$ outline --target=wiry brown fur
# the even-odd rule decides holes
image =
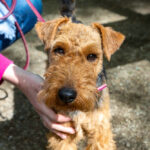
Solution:
[[[72,118],[73,122],[65,123],[64,122],[64,126],[70,126],[75,127],[76,131],[77,131],[75,135],[68,135],[67,139],[63,140],[54,134],[50,133],[48,137],[48,149],[55,150],[77,150],[77,144],[83,139],[87,139],[87,143],[86,150],[115,150],[115,146],[111,129],[109,107],[109,99],[108,88],[104,89],[101,93],[97,91],[96,85],[98,74],[101,72],[103,64],[103,53],[109,61],[111,56],[118,48],[119,48],[125,38],[122,34],[115,31],[110,28],[106,28],[99,24],[94,22],[92,26],[86,26],[82,24],[78,24],[72,23],[69,19],[65,18],[61,18],[55,20],[44,23],[39,22],[36,26],[36,29],[40,39],[45,43],[45,49],[50,52],[48,56],[49,61],[49,65],[45,74],[45,80],[43,88],[40,92],[38,98],[44,100],[47,106],[55,110],[56,112],[68,115]],[[72,102],[67,104],[61,101],[58,96],[58,90],[63,87],[69,87],[74,89],[77,91],[77,95],[76,99]],[[59,47],[63,48],[65,52],[64,55],[56,54],[54,51],[54,49]],[[98,57],[95,61],[91,62],[86,59],[89,54],[94,54]]]

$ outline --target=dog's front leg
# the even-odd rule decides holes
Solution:
[[[85,136],[86,136],[88,140],[87,142],[87,146],[85,150],[115,150],[116,148],[115,143],[113,139],[113,135],[111,129],[111,125],[109,119],[106,114],[107,113],[97,111],[93,111],[95,112],[92,112],[90,118],[89,117],[89,122],[86,124],[82,124],[83,131],[85,132]]]
[[[101,132],[98,132],[98,129],[97,132],[89,134],[88,137],[88,144],[85,150],[115,150],[116,148],[115,144],[113,140],[111,131],[107,130],[109,131],[105,131],[103,132],[107,132],[107,136],[106,134],[101,134]]]
[[[68,135],[67,139],[63,140],[61,139],[57,136],[53,134],[49,134],[48,137],[48,148],[47,146],[48,150],[77,150],[76,144],[74,140]]]

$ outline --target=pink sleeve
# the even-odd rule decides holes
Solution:
[[[14,62],[5,57],[1,54],[0,55],[0,84],[1,84],[3,80],[2,79],[4,73],[8,66]]]

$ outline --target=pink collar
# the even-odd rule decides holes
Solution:
[[[104,84],[96,89],[99,91],[103,91],[102,90],[107,87],[107,84]]]

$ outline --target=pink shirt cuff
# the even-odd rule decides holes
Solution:
[[[4,73],[8,66],[14,62],[10,60],[1,54],[0,55],[0,84],[1,84],[3,80],[2,79]]]

